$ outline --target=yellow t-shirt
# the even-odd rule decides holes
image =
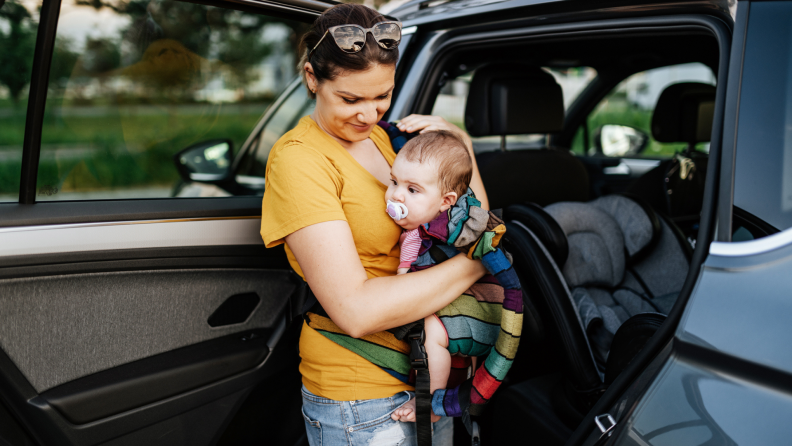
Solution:
[[[263,201],[261,235],[268,248],[284,243],[284,237],[302,228],[326,221],[343,220],[349,223],[358,254],[369,278],[394,275],[399,263],[398,242],[401,230],[384,211],[386,186],[365,169],[336,141],[322,130],[309,116],[301,119],[296,127],[279,139],[270,151],[265,174],[265,191]],[[413,389],[362,357],[340,346],[304,324],[300,339],[301,371],[304,386],[313,394],[339,401],[385,398],[401,391]],[[376,125],[370,137],[391,166],[396,156],[389,139],[383,129]],[[303,275],[290,248],[285,246],[288,261],[298,274]]]

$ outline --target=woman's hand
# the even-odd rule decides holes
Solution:
[[[416,131],[423,133],[432,131],[443,130],[450,131],[465,139],[469,140],[469,136],[461,129],[457,126],[450,123],[440,116],[424,115],[413,114],[401,119],[397,126],[402,132],[412,133]]]
[[[397,124],[397,128],[402,131],[408,133],[418,132],[422,134],[428,132],[441,130],[445,130],[454,133],[462,139],[467,147],[473,163],[473,175],[471,180],[470,187],[473,190],[483,209],[489,210],[489,206],[488,199],[484,185],[480,175],[476,160],[471,138],[467,133],[454,124],[450,123],[440,116],[424,115],[412,114],[400,120]]]

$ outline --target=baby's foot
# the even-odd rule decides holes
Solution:
[[[412,398],[406,403],[397,409],[392,413],[392,419],[397,421],[406,422],[415,422],[415,398]]]
[[[413,398],[392,413],[392,419],[397,421],[406,422],[415,422],[416,414],[416,407],[415,398]],[[436,416],[432,410],[431,417],[431,422],[433,423],[439,421],[441,417],[437,415]]]

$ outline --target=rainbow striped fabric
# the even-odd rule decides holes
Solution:
[[[466,410],[471,415],[478,415],[497,389],[511,366],[518,348],[523,316],[522,291],[519,281],[505,252],[498,246],[505,231],[504,223],[491,212],[483,210],[470,189],[452,208],[421,229],[423,244],[418,258],[410,269],[414,271],[430,267],[436,263],[429,251],[433,245],[440,247],[450,258],[453,253],[450,248],[466,254],[469,258],[481,260],[490,273],[437,314],[449,333],[449,353],[470,356],[488,356],[483,365],[477,369],[472,379],[452,389],[434,391],[432,405],[433,411],[439,416],[462,416]]]

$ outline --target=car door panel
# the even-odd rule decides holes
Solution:
[[[241,331],[274,327],[296,285],[290,272],[235,269],[196,269],[191,270],[142,271],[79,274],[19,279],[7,279],[0,282],[0,345],[39,393],[69,381],[116,366],[189,345]],[[223,327],[211,327],[206,320],[229,296],[250,292],[261,296],[261,303],[245,322]]]
[[[260,219],[239,217],[30,226],[0,229],[0,245],[5,256],[0,259],[0,338],[0,381],[5,402],[42,444],[100,444],[112,440],[114,444],[160,444],[158,437],[170,431],[168,444],[209,444],[223,434],[224,428],[255,386],[276,384],[296,373],[297,356],[294,348],[299,321],[291,322],[293,299],[301,280],[290,270],[283,249],[265,249],[258,233]],[[298,380],[289,389],[299,401]],[[279,397],[263,396],[271,405]],[[289,325],[291,336],[282,336]]]
[[[250,330],[199,343],[129,363],[77,379],[43,392],[41,396],[70,422],[76,424],[85,424],[161,400],[254,368],[263,362],[270,353],[267,343],[274,329]]]

